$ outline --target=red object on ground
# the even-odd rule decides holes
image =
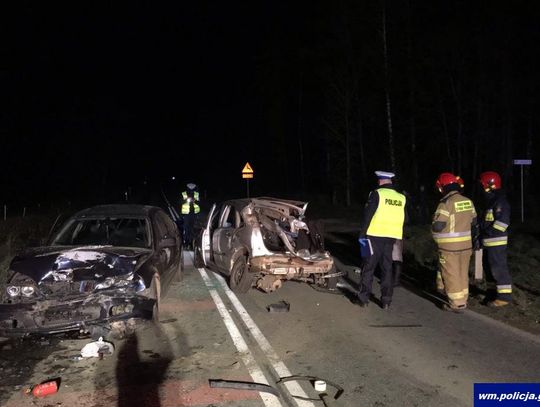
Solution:
[[[57,381],[54,380],[52,381],[47,382],[34,386],[32,390],[32,394],[36,397],[44,397],[48,395],[56,393],[58,390],[58,386]]]

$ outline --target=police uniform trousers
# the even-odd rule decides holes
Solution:
[[[372,289],[373,277],[378,264],[381,270],[381,301],[383,305],[391,303],[393,292],[392,257],[393,247],[396,239],[391,238],[367,236],[371,242],[373,253],[370,257],[366,258],[364,261],[361,277],[360,289],[358,293],[358,300],[363,303],[368,303]]]
[[[488,286],[495,284],[496,286],[496,298],[500,300],[509,302],[512,301],[512,281],[507,263],[507,245],[500,245],[502,246],[484,247],[483,252],[483,262],[486,273],[486,279],[488,283]]]
[[[444,286],[444,289],[452,308],[462,308],[466,307],[469,293],[469,266],[472,250],[468,249],[463,251],[439,251],[439,266]]]
[[[196,214],[192,213],[188,214],[184,214],[183,217],[183,242],[185,246],[191,245],[192,243],[193,238],[192,233],[193,235],[193,229],[195,221]]]

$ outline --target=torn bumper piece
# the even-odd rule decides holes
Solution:
[[[23,336],[31,334],[51,334],[84,329],[94,325],[102,325],[117,321],[133,318],[151,319],[152,311],[155,300],[140,296],[121,297],[115,296],[110,296],[100,293],[100,295],[67,301],[61,301],[45,300],[33,303],[7,304],[0,304],[0,336]]]

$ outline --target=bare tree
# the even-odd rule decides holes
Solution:
[[[385,86],[386,108],[387,119],[388,137],[389,152],[390,156],[390,160],[392,171],[396,172],[396,164],[393,132],[392,121],[391,102],[389,90],[389,69],[387,36],[386,17],[386,5],[384,0],[383,0],[382,13],[382,34],[384,57],[384,66]]]

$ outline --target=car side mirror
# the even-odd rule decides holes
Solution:
[[[174,247],[176,246],[176,240],[175,238],[171,238],[165,237],[160,240],[159,245],[158,245],[160,249]]]

